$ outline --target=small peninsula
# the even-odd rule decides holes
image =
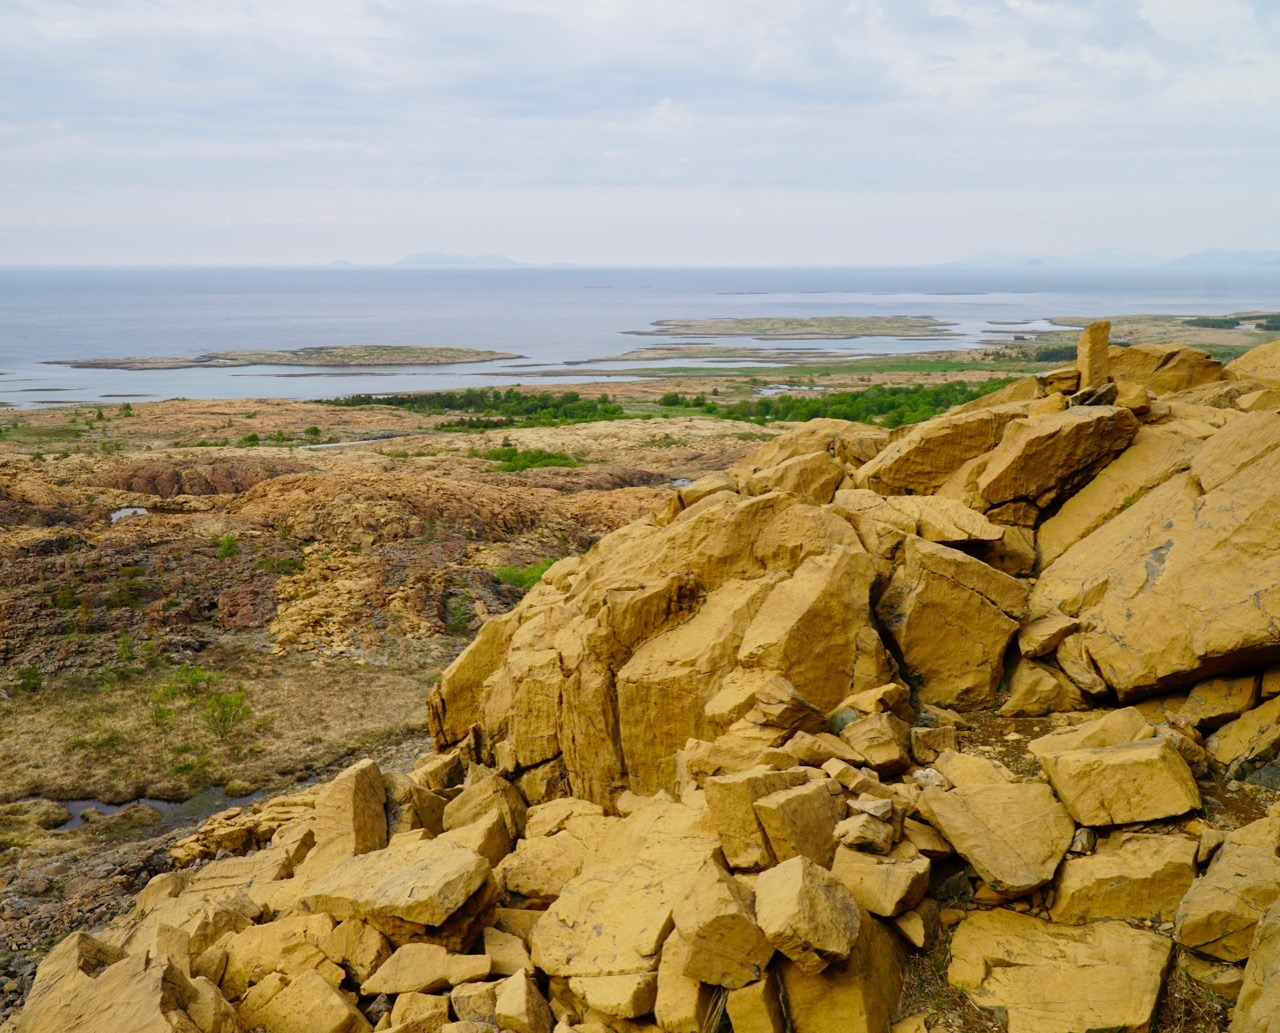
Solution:
[[[655,329],[624,332],[636,336],[682,337],[752,337],[763,340],[836,340],[866,337],[909,337],[942,338],[953,335],[948,328],[954,325],[928,316],[855,317],[851,316],[801,318],[724,318],[663,320],[650,324]]]
[[[158,370],[210,367],[224,368],[257,365],[272,365],[318,367],[403,366],[473,363],[525,357],[516,353],[466,348],[368,345],[306,347],[289,350],[238,350],[210,352],[195,356],[149,356],[93,359],[51,360],[47,363],[82,369]]]

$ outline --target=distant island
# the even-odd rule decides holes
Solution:
[[[242,350],[211,352],[195,356],[150,356],[96,359],[50,360],[46,363],[81,369],[155,370],[263,365],[321,367],[408,366],[482,362],[526,357],[515,353],[465,348],[400,346],[355,345],[306,347],[292,350]]]
[[[465,268],[522,268],[525,264],[501,255],[491,254],[474,256],[430,251],[406,256],[393,264],[404,267]]]
[[[651,324],[655,329],[628,331],[623,333],[640,336],[685,337],[751,337],[762,340],[841,340],[865,337],[894,337],[945,338],[953,335],[948,328],[954,325],[926,316],[858,317],[839,316],[804,318],[726,318],[658,321]]]
[[[1280,251],[1231,251],[1219,249],[1209,249],[1167,260],[1145,253],[1119,248],[1099,248],[1068,255],[1042,255],[1008,252],[985,252],[968,256],[946,264],[951,267],[1000,268],[1035,268],[1039,267],[1091,269],[1118,268],[1234,268],[1280,268]]]

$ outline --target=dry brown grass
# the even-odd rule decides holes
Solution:
[[[963,991],[949,984],[945,973],[950,959],[948,941],[944,941],[931,951],[912,954],[906,961],[902,993],[899,1004],[898,1019],[921,1013],[933,1029],[971,1033],[1001,1033],[1006,1028],[992,1013],[978,1008]]]
[[[1229,1028],[1228,1003],[1211,992],[1200,987],[1189,978],[1180,964],[1175,964],[1167,979],[1158,1004],[1151,1033],[1221,1033]]]
[[[353,752],[420,734],[425,724],[423,702],[434,671],[385,671],[334,660],[321,666],[288,657],[264,669],[232,671],[192,692],[175,686],[173,672],[152,672],[125,683],[65,686],[0,702],[0,801],[35,795],[64,799],[93,798],[115,803],[141,798],[183,799],[202,788],[234,780],[254,789],[291,780],[297,773],[322,768]],[[215,696],[243,691],[248,711],[229,728],[219,730],[209,718]]]

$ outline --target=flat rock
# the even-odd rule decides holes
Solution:
[[[1101,919],[1125,920],[1131,918],[1161,923],[1174,920],[1181,900],[1195,881],[1198,840],[1178,834],[1163,835],[1132,833],[1117,833],[1099,840],[1095,852],[1084,856],[1067,858],[1060,868],[1054,884],[1054,902],[1049,915],[1055,923],[1082,924]]]
[[[1141,1033],[1149,1029],[1173,946],[1169,939],[1116,922],[1101,922],[1083,926],[1059,926],[1005,909],[971,913],[957,928],[951,941],[951,962],[946,976],[951,984],[965,990],[977,1006],[1006,1014],[1009,1033],[1064,1033],[1068,1031],[1101,1030]]]
[[[1014,895],[1028,892],[1052,879],[1074,836],[1075,823],[1047,784],[964,785],[949,791],[925,789],[919,805],[924,816],[974,868],[983,879],[1001,894]]]
[[[756,881],[756,916],[758,924],[771,945],[806,971],[819,973],[833,962],[847,958],[854,947],[863,919],[862,911],[851,891],[833,875],[804,857],[796,857],[762,873]]]
[[[1148,821],[1177,816],[1199,808],[1201,804],[1199,790],[1187,762],[1168,739],[1158,736],[1137,742],[1087,749],[1065,751],[1043,758],[1044,769],[1054,789],[1073,818],[1083,826],[1101,826]]]

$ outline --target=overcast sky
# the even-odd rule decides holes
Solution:
[[[414,251],[497,252],[530,262],[887,264],[943,261],[987,249],[1058,253],[1113,245],[1171,256],[1203,248],[1280,248],[1280,3],[1275,0],[160,0],[0,0],[0,263],[389,262]]]

